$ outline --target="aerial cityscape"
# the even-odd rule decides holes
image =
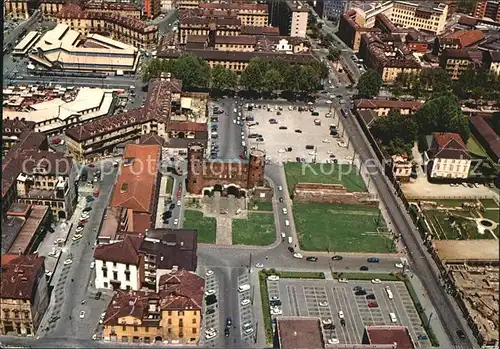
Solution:
[[[0,308],[0,348],[133,348],[138,347],[328,349],[500,349],[500,1],[496,0],[307,0],[5,0],[3,5],[2,222]]]

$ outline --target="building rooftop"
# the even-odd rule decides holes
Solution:
[[[468,261],[487,261],[498,262],[500,255],[498,243],[494,240],[433,240],[432,244],[436,254],[443,263],[461,262]]]
[[[255,45],[257,42],[257,37],[252,35],[248,35],[226,36],[220,36],[220,35],[215,37],[215,44],[223,44],[244,45]]]
[[[472,115],[468,118],[470,122],[487,144],[489,148],[496,158],[494,161],[498,161],[500,158],[500,137],[490,125],[484,118],[483,116],[477,115]]]
[[[367,326],[365,329],[370,344],[392,344],[396,345],[397,349],[414,349],[415,345],[411,337],[407,327],[403,326]]]
[[[33,297],[36,295],[36,291],[40,274],[45,278],[45,272],[44,263],[45,257],[40,257],[34,254],[26,255],[18,255],[12,256],[2,254],[1,267],[1,289],[2,291],[0,297],[3,299],[8,299],[29,300],[33,301]]]
[[[9,209],[7,215],[7,219],[2,224],[2,253],[19,253],[23,254],[27,253],[30,246],[36,233],[39,229],[50,207],[41,205],[32,205],[20,203],[13,203]],[[4,241],[4,234],[6,234],[6,241]],[[21,226],[18,225],[19,221],[21,221]],[[8,240],[11,240],[10,245]],[[14,236],[13,240],[10,239]],[[17,212],[23,210],[23,212]]]
[[[139,263],[139,248],[145,236],[138,234],[137,236],[133,236],[129,235],[125,236],[124,240],[117,242],[103,245],[99,245],[95,248],[94,257],[97,260],[107,261],[119,263],[123,264],[138,265]]]
[[[248,26],[241,26],[241,35],[265,35],[269,36],[270,35],[274,35],[279,36],[279,28],[277,27],[268,27]]]
[[[198,6],[203,9],[212,9],[231,10],[235,10],[239,12],[255,11],[258,12],[267,12],[269,7],[265,4],[247,3],[210,3],[200,2]]]
[[[309,317],[280,317],[277,318],[277,332],[279,337],[280,347],[282,349],[321,349],[325,348],[325,343],[323,337],[322,327],[319,318]]]
[[[285,2],[288,8],[293,12],[306,12],[306,14],[309,10],[309,7],[307,3],[302,1],[294,0],[287,0]]]
[[[131,126],[143,123],[149,120],[154,120],[159,123],[166,123],[170,120],[171,98],[171,93],[180,93],[182,89],[182,81],[168,78],[164,79],[152,79],[149,84],[149,88],[145,103],[145,107],[130,110],[127,112],[118,114],[104,118],[99,118],[85,124],[68,129],[64,132],[67,136],[78,142],[82,142],[112,132],[116,132],[127,126]]]
[[[461,49],[452,49],[448,48],[443,51],[442,56],[445,59],[459,59],[480,62],[482,63],[483,59],[483,56],[484,52],[482,51],[477,50]]]
[[[361,35],[361,40],[365,42],[369,54],[374,57],[378,62],[377,64],[383,67],[406,68],[415,68],[417,69],[421,67],[419,62],[415,58],[411,52],[402,41],[400,35],[382,34],[371,32],[367,32]]]
[[[174,265],[181,269],[195,271],[197,266],[197,231],[190,229],[153,229],[148,231],[140,249],[142,253],[152,254],[164,257],[160,260],[157,260],[158,265],[158,269],[173,269]]]
[[[110,205],[114,207],[122,207],[131,209],[135,212],[146,213],[150,215],[154,215],[153,211],[156,193],[159,163],[161,156],[161,147],[157,145],[142,145],[130,144],[126,146],[120,170],[120,174],[114,187]]]
[[[433,135],[433,139],[430,151],[434,154],[432,155],[436,158],[464,159],[470,159],[471,157],[460,135],[456,133],[444,133],[435,132]]]
[[[393,100],[378,99],[360,99],[354,101],[354,104],[357,109],[377,109],[381,108],[396,109],[409,109],[415,111],[419,109],[423,104],[422,102],[418,101]]]
[[[158,284],[159,293],[161,301],[160,306],[162,310],[180,310],[184,309],[201,310],[203,305],[205,280],[197,275],[193,272],[186,270],[176,270],[162,275],[159,279]]]
[[[482,31],[478,30],[458,30],[450,34],[444,36],[443,38],[455,39],[459,40],[462,48],[468,47],[477,43],[484,39],[485,37]]]
[[[117,288],[111,301],[106,310],[103,322],[104,326],[112,326],[119,325],[120,319],[130,317],[141,320],[143,326],[151,326],[158,327],[160,318],[158,303],[159,303],[159,298],[157,294],[153,292],[141,291],[124,291]]]

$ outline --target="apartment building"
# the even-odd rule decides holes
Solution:
[[[428,44],[429,38],[425,34],[420,31],[413,28],[404,28],[398,27],[391,22],[388,17],[384,14],[378,14],[375,18],[375,28],[380,29],[382,33],[401,36],[401,41],[405,43],[407,48],[411,51],[416,53],[423,54],[428,52]]]
[[[77,201],[77,196],[74,184],[76,173],[72,159],[63,153],[49,152],[45,134],[28,132],[24,139],[10,149],[2,163],[2,189],[3,217],[7,216],[9,206],[15,201],[33,205],[44,205],[50,207],[54,219],[65,219],[71,217],[75,209]]]
[[[474,17],[481,19],[486,18],[492,19],[493,21],[500,22],[500,1],[496,0],[476,0],[475,8],[473,13]]]
[[[95,287],[99,289],[104,289],[139,290],[141,287],[144,269],[144,258],[139,253],[139,248],[143,238],[142,234],[135,235],[126,235],[124,239],[115,243],[100,245],[95,248],[94,256],[95,262]]]
[[[42,14],[42,18],[45,20],[56,20],[56,15],[60,12],[62,8],[67,2],[64,0],[41,0],[40,6],[39,8]]]
[[[202,306],[204,290],[204,280],[191,272],[183,270],[179,270],[163,275],[159,280],[159,287],[157,292],[149,291],[117,291],[106,311],[104,318],[104,340],[113,341],[138,343],[199,344],[202,313]]]
[[[68,3],[61,8],[60,12],[55,15],[56,19],[59,23],[68,25],[73,30],[79,31],[85,35],[92,33],[104,34],[114,39],[133,46],[140,49],[150,49],[154,48],[157,42],[158,29],[156,25],[149,25],[137,18],[137,9],[131,4],[115,4],[112,10],[100,10],[98,6],[93,6],[89,9],[74,3]]]
[[[40,257],[35,254],[26,255],[12,254],[2,254],[1,259],[1,283],[0,306],[1,310],[0,317],[0,335],[14,335],[35,336],[41,321],[49,304],[49,291],[45,273],[44,257]]]
[[[421,70],[421,66],[406,45],[399,35],[367,33],[361,35],[361,40],[359,54],[362,58],[368,67],[377,71],[381,75],[382,79],[386,83],[392,83],[400,73],[417,73]]]
[[[143,3],[143,12],[145,16],[149,19],[153,19],[159,16],[161,12],[161,0],[145,0]]]
[[[16,118],[11,119],[7,118],[3,119],[2,126],[2,158],[14,144],[16,144],[24,138],[23,133],[30,131],[34,131],[35,126],[35,122]]]
[[[353,9],[351,9],[344,13],[340,20],[338,33],[337,34],[340,39],[348,46],[352,48],[354,52],[358,53],[361,43],[361,38],[362,34],[371,32],[376,33],[380,33],[383,31],[377,27],[371,28],[364,27],[364,19],[358,12]]]
[[[457,178],[462,179],[468,177],[472,158],[469,154],[467,148],[459,134],[453,133],[434,133],[432,143],[428,153],[433,160],[430,175],[431,178]]]
[[[261,52],[292,53],[304,53],[309,51],[309,42],[305,39],[297,37],[265,36],[241,35],[236,36],[216,36],[214,40],[214,49],[220,51],[243,52]],[[208,48],[209,42],[208,37],[188,37],[186,48]],[[195,41],[199,41],[203,43],[202,47],[192,45]]]
[[[38,6],[38,1],[36,0],[23,1],[15,0],[8,0],[3,2],[4,12],[5,19],[14,20],[27,20],[30,16]]]
[[[126,112],[103,118],[98,118],[82,125],[65,130],[68,151],[79,162],[86,161],[90,162],[114,151],[116,146],[122,143],[138,139],[142,134],[155,133],[162,137],[166,137],[166,128],[169,121],[172,101],[180,102],[180,96],[182,89],[182,81],[166,78],[152,80],[149,84],[149,88],[144,107],[130,110]]]
[[[475,45],[484,40],[485,36],[481,30],[457,30],[452,33],[435,38],[433,48],[433,54],[438,56],[442,54],[445,49],[458,49],[458,50],[474,46]]]
[[[270,2],[269,6],[274,7],[271,13],[271,17],[272,25],[280,28],[280,35],[284,36],[301,37],[306,37],[309,7],[307,3],[305,2],[293,0],[287,1],[274,1]]]
[[[409,160],[407,154],[397,154],[391,156],[392,164],[392,169],[394,176],[398,181],[403,182],[409,182],[412,170],[412,164]]]
[[[347,0],[317,0],[316,3],[315,10],[318,15],[323,19],[335,22],[339,22],[342,15],[346,12],[349,1]]]
[[[245,26],[268,27],[268,6],[264,4],[253,3],[224,3],[202,2],[197,7],[204,10],[209,10],[210,12],[223,11],[227,14],[235,15],[241,22],[241,25]]]
[[[489,67],[489,71],[491,74],[500,75],[500,51],[488,51],[485,55],[484,57],[485,61],[487,67]]]
[[[445,49],[439,59],[439,63],[440,67],[444,69],[449,75],[452,80],[457,80],[463,72],[470,69],[475,70],[483,69],[483,65],[485,53],[484,51],[475,50],[459,49]]]

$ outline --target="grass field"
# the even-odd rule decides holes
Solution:
[[[304,164],[293,162],[285,162],[285,171],[288,188],[290,195],[293,191],[293,188],[296,183],[311,183],[334,184],[341,184],[350,192],[357,192],[366,191],[366,187],[363,180],[359,174],[358,176],[358,170],[355,166],[334,164]]]
[[[391,238],[377,234],[377,219],[379,227],[386,226],[379,212],[378,208],[352,205],[308,204],[294,204],[293,214],[301,248],[307,251],[358,252],[368,252],[381,253],[396,252]]]
[[[249,211],[254,210],[254,206],[257,206],[257,210],[260,211],[267,211],[272,212],[273,210],[273,206],[271,202],[257,201],[251,200],[253,201],[249,201],[248,205],[248,209]]]
[[[165,193],[168,194],[172,194],[173,184],[173,180],[171,176],[166,176],[166,189]]]
[[[193,228],[197,229],[198,233],[198,243],[216,243],[216,219],[212,217],[204,217],[202,212],[190,210],[185,210],[184,217],[184,228]]]
[[[490,199],[483,199],[479,200],[481,201],[485,208],[499,208],[499,205],[494,201],[496,200]]]
[[[489,158],[488,154],[486,152],[483,147],[479,144],[475,137],[471,135],[468,140],[466,145],[469,152],[476,155],[481,156],[479,157]]]
[[[451,240],[462,239],[488,239],[492,237],[481,233],[479,235],[476,220],[471,221],[464,217],[478,217],[475,210],[461,210],[449,211],[449,215],[445,210],[425,210],[424,213],[427,221],[433,230],[438,232],[434,234],[436,239],[444,240],[447,239]],[[490,219],[495,217],[489,217],[489,213],[480,213],[485,217]],[[460,231],[456,228],[460,226]],[[498,221],[498,217],[496,217],[496,221]]]
[[[264,246],[272,244],[276,239],[276,233],[274,217],[273,213],[264,213],[248,212],[248,219],[233,219],[232,224],[232,231],[233,245],[255,245]]]

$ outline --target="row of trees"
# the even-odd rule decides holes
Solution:
[[[259,92],[265,92],[284,91],[297,93],[301,92],[310,93],[316,91],[321,88],[321,80],[328,78],[328,67],[320,61],[314,60],[306,64],[294,64],[282,59],[277,59],[270,61],[266,61],[256,58],[251,60],[240,76],[231,70],[219,65],[211,69],[207,62],[194,55],[187,54],[175,59],[168,60],[155,59],[149,60],[143,69],[142,79],[146,82],[165,73],[169,73],[175,78],[181,79],[186,89],[204,89],[209,88],[221,90],[235,90],[240,87],[246,90],[251,90]]]
[[[398,110],[392,110],[388,116],[378,118],[371,127],[371,132],[381,143],[384,149],[390,154],[406,153],[411,155],[411,150],[416,140],[423,146],[425,136],[435,132],[458,132],[466,143],[470,135],[467,118],[462,113],[458,99],[450,92],[444,91],[433,95],[416,113],[413,117],[402,116]]]

